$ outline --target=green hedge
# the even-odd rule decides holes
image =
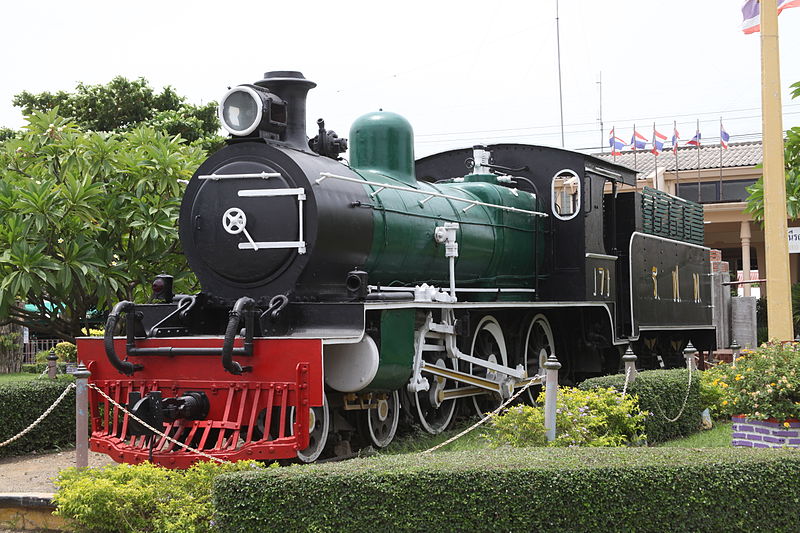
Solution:
[[[44,373],[48,366],[48,363],[31,363],[22,365],[22,372],[33,373],[39,375]],[[63,375],[66,371],[67,363],[57,363],[58,372]]]
[[[561,449],[510,449],[389,456],[338,463],[285,468],[264,472],[229,474],[216,478],[214,488],[215,522],[221,531],[579,531],[726,531],[797,531],[797,499],[800,494],[800,453],[784,450],[647,448],[573,448]]]
[[[667,418],[672,419],[678,415],[686,397],[688,380],[688,371],[684,369],[673,369],[671,370],[656,370],[639,372],[634,382],[629,385],[628,391],[638,396],[640,408],[651,413],[644,422],[648,443],[662,442],[699,431],[701,427],[701,413],[704,408],[700,398],[700,373],[694,373],[685,408],[676,422],[669,422]],[[623,374],[588,379],[580,384],[579,388],[585,390],[601,387],[613,387],[619,391],[623,389],[625,378]]]
[[[39,417],[61,394],[69,383],[74,381],[73,376],[59,376],[57,380],[39,379],[23,382],[14,382],[0,385],[0,443],[16,435]],[[50,415],[43,420],[38,426],[16,441],[6,446],[0,448],[0,457],[59,447],[75,443],[75,392],[73,388]]]

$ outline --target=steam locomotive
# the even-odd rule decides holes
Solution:
[[[178,221],[181,246],[203,289],[195,295],[174,294],[171,275],[160,275],[153,283],[153,304],[118,303],[109,315],[104,338],[79,338],[79,356],[92,373],[90,447],[121,462],[150,461],[181,469],[208,455],[222,459],[296,459],[311,463],[335,447],[388,446],[401,420],[412,418],[430,434],[446,430],[461,404],[462,411],[487,412],[529,382],[539,383],[543,362],[554,353],[562,364],[561,379],[567,383],[619,370],[621,354],[631,345],[643,367],[677,365],[689,340],[700,349],[713,349],[709,250],[703,246],[702,206],[650,189],[622,192],[621,184],[636,185],[634,171],[585,154],[541,146],[501,144],[448,151],[415,160],[412,127],[402,116],[381,110],[358,118],[349,132],[349,163],[342,158],[348,143],[318,121],[318,133],[310,141],[306,134],[306,95],[316,85],[295,71],[274,71],[255,83],[234,87],[220,100],[220,120],[231,135],[225,147],[207,158],[187,184]]]

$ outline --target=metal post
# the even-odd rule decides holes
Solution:
[[[694,347],[690,341],[683,352],[686,362],[687,370],[692,371],[697,370],[697,355],[698,351]]]
[[[89,407],[88,406],[88,379],[91,373],[82,362],[78,366],[74,374],[76,381],[76,466],[79,468],[88,467],[88,435],[89,431],[88,418]]]
[[[57,363],[58,357],[55,353],[53,349],[51,349],[47,358],[47,371],[49,379],[56,379],[57,371]]]
[[[637,376],[638,372],[636,368],[636,362],[638,358],[633,351],[630,344],[622,358],[622,362],[624,363],[624,371],[626,376],[628,376],[629,383],[633,383]]]
[[[556,432],[556,411],[558,388],[558,372],[561,366],[554,354],[551,354],[543,366],[546,370],[545,399],[545,428],[547,441],[551,442],[555,440]]]

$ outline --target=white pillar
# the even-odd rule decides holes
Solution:
[[[741,221],[740,235],[742,251],[742,261],[743,281],[749,282],[750,278],[750,252],[751,234],[749,221]],[[747,297],[751,296],[751,283],[745,283],[743,296]],[[760,264],[758,268],[762,268]],[[761,277],[761,272],[758,273]]]
[[[543,365],[546,371],[545,396],[545,407],[544,409],[546,438],[549,443],[555,440],[556,432],[556,415],[558,387],[558,372],[561,366],[554,354],[551,354]]]

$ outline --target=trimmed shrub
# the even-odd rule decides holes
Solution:
[[[643,430],[646,414],[639,410],[636,397],[631,394],[624,398],[612,388],[599,388],[586,391],[569,387],[559,388],[556,415],[556,438],[549,446],[586,446],[595,447],[627,445],[644,440]],[[513,446],[547,446],[543,406],[546,397],[543,391],[537,399],[538,406],[517,405],[509,408],[499,415],[490,419],[491,429],[485,436],[492,445],[509,444]]]
[[[63,362],[77,362],[77,350],[76,345],[70,342],[61,342],[56,344],[54,348],[55,355],[59,357],[58,361]]]
[[[688,371],[684,369],[674,369],[670,370],[656,370],[639,372],[634,383],[629,384],[628,393],[638,396],[640,409],[650,413],[645,422],[645,431],[649,443],[663,442],[681,436],[685,436],[700,430],[701,426],[701,413],[704,408],[700,398],[700,377],[699,372],[694,373],[687,397]],[[588,379],[580,384],[579,388],[585,390],[597,388],[612,387],[620,392],[623,388],[626,377],[622,374]],[[680,416],[674,422],[669,420],[675,418],[680,412]]]
[[[0,443],[12,437],[29,426],[33,422],[59,397],[69,383],[74,381],[73,376],[59,376],[56,380],[38,379],[22,382],[14,382],[0,385]],[[54,411],[36,427],[17,441],[0,448],[0,457],[73,445],[75,441],[75,391],[71,390]]]
[[[661,531],[668,523],[682,531],[796,531],[796,497],[800,490],[800,454],[779,450],[702,450],[669,448],[508,448],[478,451],[391,456],[219,476],[214,483],[215,522],[221,531],[521,531]]]
[[[50,354],[50,350],[39,350],[34,356],[34,361],[38,363],[45,363],[47,362],[47,358]]]
[[[185,470],[171,470],[147,463],[136,465],[115,465],[97,469],[85,469],[69,468],[60,472],[55,482],[57,489],[54,499],[57,509],[56,514],[66,518],[79,531],[108,532],[126,531],[135,532],[188,533],[213,531],[211,496],[213,479],[220,474],[243,471],[264,470],[264,467],[252,461],[244,461],[232,464],[221,464],[209,462],[200,462]]]
[[[77,350],[76,345],[70,342],[60,342],[54,346],[52,350],[58,358],[58,362],[77,362]],[[46,363],[51,350],[41,350],[34,355],[36,363]]]
[[[47,368],[47,362],[43,363],[22,364],[22,372],[38,374],[43,374]],[[64,374],[66,371],[66,363],[60,363],[56,362],[59,374]]]

